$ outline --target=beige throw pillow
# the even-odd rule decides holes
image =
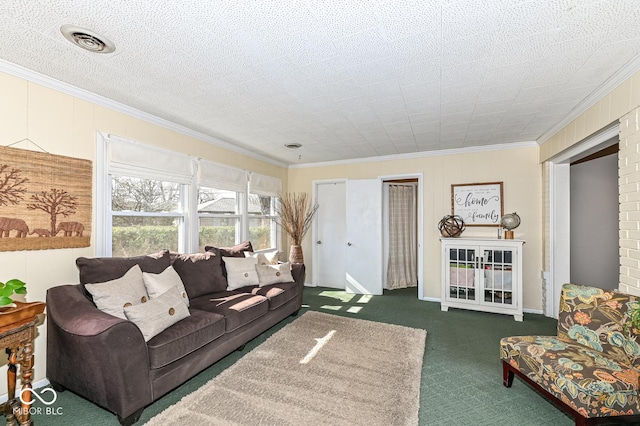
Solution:
[[[256,257],[258,265],[266,265],[271,264],[273,265],[278,264],[280,255],[281,252],[276,250],[271,250],[271,251],[255,253],[251,252],[244,252],[245,257]]]
[[[288,262],[276,265],[255,265],[259,280],[259,286],[262,287],[268,285],[286,282],[293,282],[294,280],[291,273],[291,264]]]
[[[143,281],[150,299],[154,299],[173,287],[177,287],[184,303],[189,307],[189,300],[182,280],[172,266],[168,266],[163,272],[156,274],[144,272],[142,273]]]
[[[247,258],[229,257],[223,257],[223,259],[227,273],[227,279],[228,285],[227,290],[231,291],[242,287],[258,285],[259,282],[256,270],[257,258],[251,257]]]
[[[188,308],[184,303],[177,287],[174,286],[159,296],[143,304],[134,305],[123,308],[127,319],[133,322],[139,328],[143,335],[146,342],[170,326],[190,315]]]
[[[124,313],[124,307],[144,303],[149,299],[143,280],[143,272],[137,264],[132,267],[120,278],[101,283],[91,284],[85,284],[85,288],[90,293],[97,308],[104,312],[123,319],[127,319]]]

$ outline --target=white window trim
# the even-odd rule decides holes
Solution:
[[[273,190],[283,188],[281,179],[265,175],[256,174],[243,170],[149,145],[127,140],[113,135],[98,132],[96,154],[96,189],[98,195],[96,201],[96,228],[97,236],[95,242],[97,256],[110,256],[112,252],[112,217],[119,214],[111,210],[111,174],[169,181],[183,184],[182,201],[185,211],[176,215],[183,218],[184,226],[180,227],[179,238],[179,251],[194,252],[199,248],[198,236],[199,232],[198,193],[200,186],[223,185],[218,188],[238,192],[238,209],[240,220],[240,235],[235,236],[238,241],[248,240],[249,232],[248,197],[249,197],[251,176],[254,175],[253,183],[258,182],[256,194],[277,197]],[[139,149],[157,152],[162,157],[166,159],[168,155],[178,160],[179,166],[175,176],[150,164],[146,164],[142,167],[138,164],[129,165],[121,161],[115,165],[110,164],[109,142],[119,144],[132,143],[132,149]],[[273,226],[272,236],[276,249],[281,250],[281,234],[279,226]],[[140,216],[161,216],[166,215],[174,217],[175,213],[161,213],[149,214],[141,212]],[[190,161],[191,175],[185,172],[188,166],[186,161]],[[212,174],[210,169],[202,173],[205,168],[217,168]],[[225,173],[228,173],[229,180],[225,182]]]

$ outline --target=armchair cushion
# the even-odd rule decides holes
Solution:
[[[522,336],[503,338],[500,343],[502,356],[514,367],[538,384],[542,384],[553,396],[563,401],[585,417],[608,415],[630,414],[638,412],[638,380],[640,376],[640,370],[628,364],[620,363],[597,350],[569,341],[552,336]]]
[[[623,420],[631,422],[640,420],[639,380],[640,376],[640,347],[638,343],[638,331],[630,323],[630,312],[639,306],[635,296],[588,286],[565,284],[562,289],[560,304],[557,336],[513,336],[500,339],[500,357],[503,363],[503,381],[506,387],[510,387],[515,373],[548,396],[557,399],[562,407],[583,424],[591,424],[583,420],[612,416],[630,416]]]

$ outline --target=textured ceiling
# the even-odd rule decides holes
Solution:
[[[636,0],[465,0],[393,1],[335,0],[215,0],[113,0],[106,2],[75,0],[1,0],[0,11],[3,32],[0,41],[0,59],[18,65],[215,138],[288,164],[308,163],[537,140],[568,116],[591,94],[626,67],[635,65],[640,49],[640,2]],[[69,43],[58,30],[67,23],[91,29],[115,42],[116,52],[109,54],[88,53]],[[284,148],[287,143],[303,144],[297,151]]]

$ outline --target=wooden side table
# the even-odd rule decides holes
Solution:
[[[41,302],[24,303],[16,301],[17,307],[0,313],[0,348],[5,348],[9,362],[7,375],[8,387],[8,401],[1,406],[7,421],[7,425],[18,425],[23,426],[32,425],[30,414],[30,409],[32,398],[32,392],[21,392],[22,398],[15,398],[17,371],[18,363],[20,367],[22,389],[32,389],[34,359],[33,350],[33,343],[36,331],[36,326],[39,321],[37,315],[44,313],[45,303]]]

